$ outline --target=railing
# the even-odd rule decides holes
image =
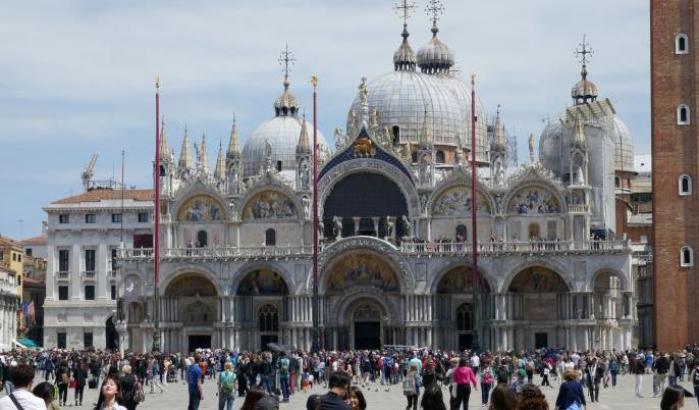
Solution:
[[[312,246],[260,246],[258,247],[234,247],[220,248],[216,247],[206,248],[170,248],[162,249],[160,254],[161,258],[200,258],[204,259],[215,258],[232,258],[236,257],[240,258],[253,257],[285,257],[299,255],[308,255],[312,253]],[[120,256],[123,258],[149,258],[153,256],[153,250],[149,248],[143,248],[139,249],[123,249]]]
[[[589,212],[589,205],[583,204],[572,204],[568,205],[569,212]]]
[[[522,242],[516,241],[500,242],[496,241],[477,244],[478,252],[486,254],[507,253],[556,253],[578,251],[618,251],[631,250],[627,240],[602,240],[578,242],[568,241],[548,241],[536,241]],[[408,254],[471,254],[473,244],[465,242],[457,242],[407,243],[400,244],[400,252]]]
[[[61,279],[68,279],[69,277],[69,272],[67,271],[59,271],[58,274],[58,278]]]
[[[478,244],[478,252],[485,255],[490,254],[514,253],[525,254],[552,254],[574,252],[616,252],[631,251],[628,240],[598,240],[578,242],[570,241],[548,240],[523,242],[515,241],[501,242],[495,241]],[[312,255],[312,246],[259,246],[255,247],[167,248],[161,250],[161,258],[184,259],[188,258],[201,259],[250,258],[277,258]],[[466,242],[404,242],[398,247],[401,253],[409,255],[449,255],[470,254],[472,250],[471,244]],[[153,250],[149,248],[120,249],[120,257],[127,259],[147,259],[153,257]]]
[[[82,271],[83,277],[88,278],[94,278],[95,276],[95,272],[94,270],[91,270],[87,271]]]

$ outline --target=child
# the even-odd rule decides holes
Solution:
[[[312,387],[312,377],[313,377],[309,372],[305,371],[304,371],[302,375],[302,391],[307,394]]]

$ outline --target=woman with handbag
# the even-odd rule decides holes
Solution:
[[[494,382],[494,378],[491,365],[487,362],[480,372],[480,378],[482,402],[482,407],[487,407],[489,399],[489,393],[492,386]]]
[[[87,364],[83,362],[81,363],[76,363],[75,367],[73,371],[73,381],[75,392],[74,397],[76,406],[82,406],[83,396],[85,386],[87,378]]]
[[[68,365],[66,361],[62,361],[56,370],[56,383],[59,391],[58,398],[60,406],[66,406],[68,391],[70,380],[70,371]]]

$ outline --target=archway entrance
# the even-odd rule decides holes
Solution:
[[[214,325],[218,320],[218,293],[214,284],[201,274],[192,273],[183,275],[175,279],[167,286],[164,296],[165,305],[170,307],[162,313],[164,321],[171,322],[179,322],[183,326],[179,329],[167,329],[164,333],[163,345],[173,351],[184,351],[191,352],[199,348],[208,348],[212,347],[214,336]]]
[[[515,324],[511,337],[512,341],[510,348],[525,349],[552,347],[567,347],[564,324],[566,316],[569,288],[559,274],[550,269],[543,267],[530,267],[519,272],[513,279],[509,286],[508,291],[512,294],[513,308],[513,320],[522,324]]]
[[[438,282],[436,290],[436,316],[438,320],[438,330],[440,345],[445,348],[462,350],[473,348],[476,322],[474,304],[477,303],[481,310],[478,317],[483,318],[488,317],[488,312],[483,311],[488,305],[488,298],[491,291],[490,285],[481,274],[477,289],[479,298],[474,302],[473,298],[475,278],[471,267],[465,266],[458,266],[447,271]],[[487,335],[483,335],[483,339],[487,339]],[[479,325],[479,329],[484,328]],[[485,343],[480,345],[489,345]]]
[[[105,334],[106,344],[105,348],[109,350],[116,351],[119,347],[119,335],[116,329],[113,316],[110,316],[107,320],[105,324]]]
[[[132,302],[128,305],[127,326],[127,330],[129,337],[129,350],[135,352],[140,353],[145,351],[143,332],[143,330],[140,326],[144,319],[144,312],[143,305],[138,302]]]
[[[381,348],[382,342],[381,331],[382,327],[381,318],[383,317],[381,310],[375,303],[364,301],[356,306],[352,314],[354,349],[367,349],[372,350]]]
[[[285,342],[282,338],[282,323],[288,321],[288,308],[287,308],[289,292],[287,284],[279,274],[269,268],[261,268],[247,274],[240,283],[237,289],[236,308],[236,321],[242,323],[245,328],[245,335],[249,349],[267,349],[267,344]]]
[[[329,348],[345,350],[350,349],[378,349],[384,344],[393,344],[403,330],[398,317],[390,317],[397,314],[390,312],[390,306],[400,306],[401,283],[393,267],[381,256],[371,251],[363,250],[349,252],[333,261],[327,269],[322,288],[327,304],[330,308],[330,317],[327,323],[327,344]]]

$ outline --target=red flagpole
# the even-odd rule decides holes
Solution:
[[[152,351],[160,351],[159,316],[159,282],[160,276],[159,272],[160,264],[159,227],[160,211],[159,207],[160,197],[160,134],[159,103],[160,97],[159,93],[160,85],[159,77],[157,76],[155,86],[156,90],[155,99],[156,111],[155,126],[155,155],[154,178],[154,305],[153,309],[154,321],[154,326]]]
[[[480,277],[478,269],[477,224],[477,209],[478,205],[477,196],[477,181],[476,174],[477,170],[476,163],[476,120],[477,122],[476,112],[475,75],[471,75],[471,82],[472,89],[471,98],[471,192],[472,202],[471,206],[472,234],[472,267],[473,283],[472,287],[473,291],[473,313],[474,317],[473,324],[473,335],[472,350],[476,351],[479,350],[479,337],[478,326],[480,325],[478,319],[478,285],[480,282]]]
[[[313,314],[312,318],[313,322],[313,341],[312,352],[318,352],[321,348],[319,322],[319,314],[320,307],[318,283],[318,202],[317,191],[318,163],[317,159],[318,155],[317,130],[317,91],[318,79],[317,75],[313,75],[311,81],[313,88],[313,193],[312,191],[313,199],[312,209],[313,243]]]

